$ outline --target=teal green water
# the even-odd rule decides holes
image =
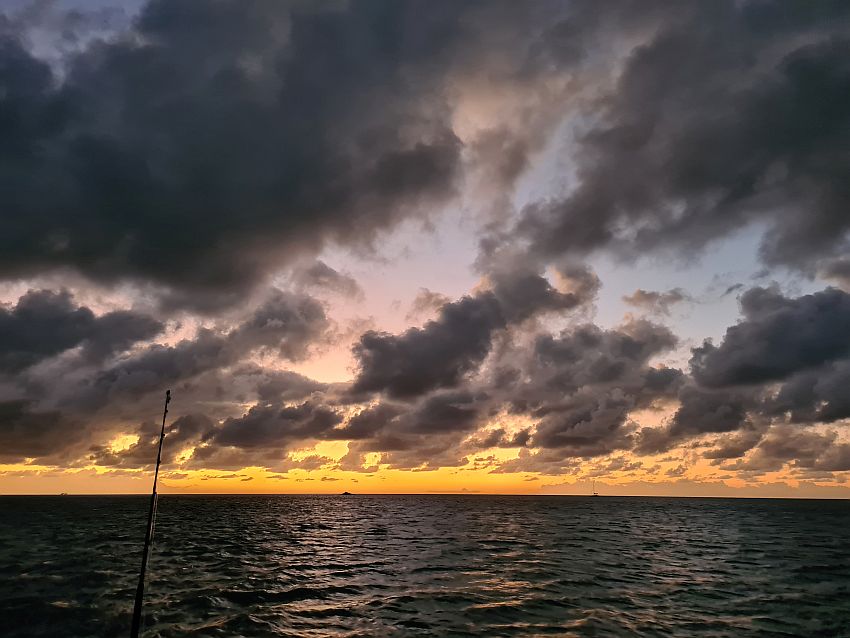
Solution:
[[[145,603],[145,636],[753,636],[850,636],[850,501],[830,501],[466,496],[354,496],[161,496]],[[127,636],[147,507],[143,497],[0,497],[0,636]]]

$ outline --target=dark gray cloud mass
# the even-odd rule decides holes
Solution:
[[[784,426],[778,426],[773,428],[763,437],[751,456],[745,460],[739,459],[732,462],[717,462],[722,468],[755,474],[780,470],[787,464],[799,475],[827,477],[833,472],[844,472],[850,470],[850,444],[839,442],[836,431],[823,433]]]
[[[411,328],[399,336],[372,332],[365,333],[353,349],[361,369],[352,386],[355,392],[386,392],[389,396],[399,398],[418,396],[430,390],[457,386],[464,375],[476,369],[490,352],[494,333],[511,325],[520,323],[540,313],[572,310],[591,300],[596,293],[598,282],[593,274],[583,270],[572,274],[579,283],[575,292],[561,292],[555,288],[538,272],[522,270],[492,274],[493,288],[443,305],[437,319],[430,321],[421,328]]]
[[[354,353],[360,364],[360,369],[353,388],[355,392],[371,392],[386,391],[390,396],[403,397],[417,396],[436,388],[456,386],[463,375],[477,368],[490,351],[492,332],[505,326],[505,320],[498,302],[492,293],[488,292],[474,297],[465,297],[458,301],[444,305],[438,319],[429,322],[422,328],[411,328],[399,336],[370,331],[364,334],[354,348]]]
[[[37,343],[36,355],[45,361],[44,370],[28,371],[6,380],[14,390],[0,421],[0,437],[11,436],[16,442],[5,447],[4,455],[20,458],[46,456],[73,446],[109,421],[132,422],[149,410],[141,408],[159,402],[154,398],[169,386],[180,392],[182,415],[218,402],[225,404],[238,400],[241,392],[257,400],[295,400],[325,387],[293,372],[267,370],[240,363],[254,354],[267,351],[282,359],[297,360],[305,356],[310,346],[321,341],[330,324],[320,303],[305,295],[274,291],[238,325],[226,331],[201,327],[194,336],[170,345],[146,344],[107,361],[91,358],[49,362],[49,358],[78,343],[83,345],[82,353],[93,347],[86,341],[87,331],[100,331],[92,339],[101,355],[107,345],[114,351],[127,345],[128,335],[137,335],[135,323],[124,318],[130,313],[114,312],[95,317],[88,309],[75,308],[66,293],[29,292],[4,319],[27,338],[3,343],[13,362],[20,362],[24,345]],[[34,320],[51,314],[45,310],[63,315],[56,322],[45,325]],[[51,339],[50,329],[66,329],[46,348],[36,338]],[[145,441],[127,453],[143,452]],[[26,363],[33,363],[30,347]],[[11,327],[2,336],[14,336]],[[154,321],[152,326],[158,332],[161,326]]]
[[[532,346],[506,339],[493,350],[489,319],[484,319],[481,350],[467,349],[453,364],[463,361],[463,374],[446,367],[434,375],[417,377],[412,365],[406,377],[391,377],[371,390],[357,389],[360,399],[373,401],[351,411],[351,386],[320,384],[291,372],[266,370],[255,364],[236,366],[222,382],[241,386],[256,403],[245,412],[218,421],[197,413],[176,421],[169,433],[171,448],[196,447],[189,467],[237,469],[251,464],[284,471],[288,450],[310,441],[349,441],[349,451],[338,467],[355,471],[375,471],[365,460],[370,453],[378,453],[381,463],[397,469],[427,469],[462,466],[480,450],[495,447],[529,448],[514,461],[492,465],[495,471],[559,474],[573,470],[576,460],[631,450],[639,454],[657,454],[708,436],[703,455],[718,465],[730,464],[746,474],[757,474],[789,466],[802,473],[845,471],[848,447],[833,434],[808,433],[803,426],[847,417],[846,382],[850,376],[850,360],[827,356],[818,364],[805,358],[792,370],[786,366],[783,380],[732,376],[721,388],[705,384],[696,372],[693,377],[651,361],[676,346],[677,338],[668,328],[640,318],[606,331],[592,324],[577,325],[557,335],[537,334]],[[786,297],[772,289],[753,289],[742,296],[743,319],[711,353],[715,358],[738,352],[737,332],[747,331],[746,343],[758,348],[761,330],[770,335],[777,315],[788,312],[800,322],[813,325],[835,317],[835,303],[823,303],[823,298],[847,293],[833,290],[797,298]],[[225,335],[202,330],[193,341],[137,353],[138,360],[147,364],[161,357],[177,370],[171,377],[189,380],[222,374],[222,351],[270,308],[281,303],[277,298]],[[8,457],[58,454],[67,445],[61,439],[72,421],[62,415],[21,402],[9,402],[3,412],[2,433],[16,438]],[[409,349],[415,340],[424,354],[452,333],[446,315],[463,311],[464,318],[481,319],[465,306],[472,299],[498,305],[491,290],[455,302],[437,319],[415,333],[382,337]],[[155,440],[154,425],[142,424],[138,443],[116,454],[103,446],[90,448],[89,458],[107,466],[132,467],[148,465]],[[633,411],[659,409],[676,401],[679,405],[663,427],[647,428],[631,420]],[[531,426],[510,434],[497,425],[502,415],[526,417]],[[184,401],[194,393],[207,402],[210,396],[209,381],[184,395]],[[411,358],[400,356],[389,370],[404,370]],[[469,338],[447,345],[449,353]],[[804,339],[804,330],[789,330]],[[694,370],[703,361],[694,355]]]
[[[528,39],[520,25],[543,24],[537,11],[515,10],[508,2],[489,5],[443,2],[300,3],[266,0],[175,3],[153,0],[145,5],[130,31],[105,41],[95,40],[67,57],[61,74],[29,52],[8,20],[0,31],[0,84],[3,88],[0,128],[0,193],[6,209],[0,224],[0,276],[15,277],[69,266],[94,279],[148,281],[172,291],[166,302],[208,310],[235,302],[276,265],[317,248],[327,239],[362,244],[409,213],[422,214],[453,195],[461,173],[461,143],[452,130],[445,86],[454,70],[485,59],[489,46]]]
[[[728,329],[721,345],[715,346],[709,342],[693,350],[691,365],[694,377],[702,384],[710,386],[721,386],[755,384],[785,379],[794,373],[847,357],[850,353],[850,295],[839,290],[831,289],[794,299],[785,298],[777,289],[754,288],[741,295],[742,322]]]
[[[28,458],[44,457],[60,452],[83,439],[84,431],[79,427],[80,423],[56,410],[39,410],[23,399],[11,401],[0,401],[0,461],[13,462]]]
[[[662,451],[690,437],[708,433],[737,433],[720,440],[717,447],[707,452],[706,457],[717,459],[734,458],[755,447],[755,458],[771,458],[780,465],[785,462],[775,450],[781,437],[789,435],[789,449],[793,449],[795,441],[806,442],[808,434],[788,434],[794,431],[777,425],[788,423],[800,427],[813,424],[834,422],[850,417],[850,405],[846,390],[850,377],[850,342],[846,328],[850,319],[850,294],[831,288],[812,294],[794,298],[785,296],[775,288],[752,288],[741,296],[742,321],[728,329],[721,343],[716,346],[709,341],[692,350],[691,367],[693,382],[685,386],[679,394],[680,406],[669,424],[664,429],[642,429],[639,449],[645,452]],[[770,437],[764,438],[764,431],[771,423],[776,424]],[[806,466],[802,455],[797,461]]]
[[[342,416],[323,406],[306,402],[296,406],[255,406],[240,418],[226,420],[212,435],[209,440],[221,446],[230,446],[244,448],[283,448],[288,441],[316,438],[342,421]]]
[[[353,439],[349,446],[349,452],[341,462],[341,466],[358,471],[369,471],[364,465],[365,454],[380,453],[382,462],[396,469],[433,469],[463,465],[466,461],[466,454],[475,450],[464,447],[463,440],[483,424],[491,404],[487,393],[464,390],[437,391],[415,402],[402,404],[383,402],[364,409],[350,420],[346,427],[325,438]]]
[[[675,369],[649,366],[650,359],[673,348],[678,341],[667,327],[639,319],[614,330],[603,330],[591,324],[581,325],[558,336],[538,336],[532,359],[520,379],[526,379],[511,389],[513,410],[539,419],[531,434],[530,444],[536,447],[557,449],[563,458],[596,456],[632,447],[634,426],[628,422],[628,414],[635,409],[649,408],[658,400],[674,398],[683,374]]]
[[[636,450],[644,454],[652,454],[666,451],[686,440],[708,434],[717,434],[744,431],[750,427],[750,410],[757,408],[758,402],[753,392],[738,392],[725,390],[715,391],[688,384],[683,386],[677,395],[680,405],[668,423],[662,428],[641,428],[637,441]],[[750,441],[748,446],[741,448],[741,444],[730,444],[728,439],[720,445],[727,451],[722,456],[736,449],[742,454],[759,440]]]
[[[140,397],[164,387],[190,380],[204,373],[231,366],[258,350],[269,350],[284,359],[297,360],[305,355],[309,346],[318,341],[329,326],[323,307],[310,297],[275,290],[246,320],[227,332],[201,328],[193,338],[183,340],[172,346],[155,344],[120,360],[100,371],[91,383],[77,389],[79,398],[100,405],[126,397]]]
[[[68,291],[31,290],[20,298],[12,308],[0,308],[0,372],[16,372],[68,350],[81,346],[85,358],[100,360],[125,350],[135,343],[152,338],[162,331],[164,327],[162,323],[147,315],[130,311],[115,311],[96,316],[90,308],[76,304]]]
[[[764,395],[759,405],[761,415],[774,418],[782,417],[798,423],[832,422],[850,416],[850,404],[845,389],[850,379],[850,337],[846,328],[850,323],[850,294],[831,288],[816,293],[795,298],[786,297],[776,289],[753,288],[740,297],[743,318],[738,324],[729,328],[722,342],[716,346],[708,342],[693,350],[691,365],[693,378],[703,386]],[[773,392],[764,392],[773,386]]]
[[[529,204],[518,227],[538,249],[553,255],[611,247],[620,255],[633,256],[647,250],[677,248],[687,253],[758,220],[767,225],[760,252],[765,263],[787,265],[812,273],[830,258],[844,254],[848,248],[850,177],[845,151],[850,141],[850,8],[846,3],[756,2],[676,3],[657,23],[652,39],[631,51],[613,90],[593,103],[592,125],[578,138],[578,187],[564,198]],[[600,3],[616,14],[623,3]]]
[[[645,321],[636,321],[609,332],[590,324],[580,325],[556,337],[539,335],[530,351],[526,344],[509,338],[477,365],[474,373],[456,381],[452,390],[429,390],[425,395],[402,402],[382,401],[361,411],[336,433],[340,438],[353,440],[344,464],[350,469],[360,469],[365,453],[378,452],[391,467],[414,469],[462,465],[477,452],[492,447],[535,447],[541,450],[518,463],[504,465],[498,471],[541,471],[557,473],[574,458],[599,456],[634,446],[635,426],[627,421],[631,410],[651,407],[658,400],[673,400],[684,376],[679,370],[649,365],[649,360],[675,346],[677,338],[665,327]],[[496,423],[504,416],[529,418],[531,427],[509,433],[502,427],[480,428]]]
[[[69,266],[99,280],[136,279],[173,289],[168,302],[205,308],[234,302],[275,265],[316,248],[328,239],[368,243],[374,233],[451,197],[463,173],[463,146],[452,126],[452,81],[476,75],[534,95],[546,81],[605,63],[621,71],[612,86],[602,76],[579,145],[578,187],[566,196],[529,205],[518,228],[546,255],[611,246],[628,252],[673,245],[696,247],[759,219],[768,222],[762,253],[767,263],[826,269],[846,248],[848,110],[850,11],[843,2],[633,2],[433,2],[305,3],[264,0],[178,3],[152,0],[129,29],[108,40],[90,40],[66,58],[61,72],[34,56],[21,42],[21,26],[5,20],[0,33],[0,77],[4,96],[0,126],[0,191],[7,208],[0,234],[0,274],[11,277]],[[522,133],[510,122],[473,140],[472,156],[479,157],[487,139],[502,140],[491,152],[501,183],[510,183],[529,166],[529,153],[575,105],[539,101],[537,110],[557,115],[536,117]],[[621,60],[623,48],[602,43],[620,38],[638,45]]]

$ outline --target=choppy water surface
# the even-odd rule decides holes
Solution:
[[[160,505],[146,598],[145,636],[382,636],[401,635],[732,636],[850,636],[850,503],[843,501],[802,501],[470,496],[216,496],[163,496]],[[147,507],[144,497],[4,497],[0,499],[0,633],[4,636],[127,636]]]

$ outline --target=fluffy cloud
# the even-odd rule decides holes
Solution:
[[[518,227],[539,251],[552,255],[607,248],[626,256],[673,247],[688,253],[756,221],[766,224],[760,255],[767,265],[787,265],[812,273],[823,263],[846,252],[850,222],[845,214],[850,201],[844,185],[850,177],[844,155],[850,133],[847,97],[850,86],[850,11],[842,2],[816,6],[801,2],[681,3],[661,17],[648,9],[646,19],[656,23],[651,36],[629,54],[613,89],[593,104],[592,124],[578,137],[578,186],[565,197],[529,204]],[[612,3],[606,8],[622,20],[626,3]]]
[[[463,375],[477,368],[489,352],[493,332],[506,325],[498,302],[493,294],[488,292],[444,305],[437,319],[429,322],[422,328],[411,328],[399,336],[370,331],[364,334],[353,349],[360,366],[360,370],[354,384],[354,392],[369,392],[386,391],[390,396],[401,397],[417,396],[435,388],[452,387],[459,383]]]
[[[30,290],[11,308],[0,308],[0,372],[16,372],[71,349],[81,347],[83,356],[87,359],[101,360],[127,349],[136,342],[150,339],[162,331],[164,327],[162,323],[147,315],[127,310],[109,312],[98,316],[88,307],[76,305],[68,291]]]
[[[367,331],[353,349],[360,366],[353,388],[355,392],[386,392],[389,396],[399,398],[418,396],[436,388],[456,387],[466,374],[478,368],[490,351],[494,334],[498,331],[542,313],[572,310],[593,299],[598,281],[586,271],[580,271],[580,284],[576,291],[562,292],[554,287],[538,271],[513,269],[508,272],[493,272],[490,288],[457,301],[444,304],[437,319],[430,321],[421,328],[411,328],[399,336]]]
[[[183,415],[217,397],[239,399],[232,387],[248,386],[256,399],[293,399],[324,387],[292,372],[259,370],[239,363],[255,353],[267,351],[281,359],[300,360],[312,344],[321,341],[330,324],[320,303],[304,295],[274,291],[240,323],[227,331],[201,327],[194,336],[170,345],[150,343],[107,361],[93,359],[47,362],[38,369],[7,379],[5,391],[13,396],[0,423],[0,436],[14,437],[15,444],[6,446],[6,456],[39,457],[70,448],[112,419],[119,422],[134,421],[141,404],[155,402],[155,396],[170,386],[180,390]],[[124,319],[132,314],[117,312],[96,317],[87,309],[74,309],[66,295],[43,292],[28,294],[9,315],[12,328],[38,308],[37,317],[46,317],[45,306],[75,320],[55,324],[65,331],[55,345],[36,352],[43,358],[57,354],[78,341],[86,353],[89,347],[85,330],[104,329],[89,341],[124,348],[135,324]],[[37,322],[23,327],[24,334],[31,338],[43,330]],[[26,339],[12,344],[12,354],[19,355]],[[157,331],[162,327],[154,321],[149,326]],[[215,377],[225,373],[225,381]],[[232,386],[222,393],[222,385]]]
[[[706,385],[719,386],[754,384],[782,380],[795,373],[846,357],[850,354],[850,335],[846,328],[850,321],[850,294],[832,289],[794,299],[785,298],[777,289],[753,288],[741,296],[741,308],[745,319],[728,329],[720,347],[707,343],[694,350],[691,365],[695,379]]]
[[[596,456],[632,447],[634,427],[627,418],[633,410],[651,407],[656,401],[674,398],[683,374],[675,369],[649,366],[650,359],[674,347],[677,339],[667,328],[639,319],[613,330],[603,330],[591,324],[578,326],[557,336],[538,336],[532,357],[513,383],[507,385],[512,410],[539,419],[531,433],[530,446],[556,449],[562,458]]]
[[[283,448],[287,442],[294,440],[304,440],[318,437],[329,429],[341,422],[342,418],[335,412],[323,406],[307,402],[294,406],[254,406],[243,417],[227,420],[209,436],[208,441],[219,445],[243,448]]]
[[[693,380],[679,392],[680,407],[665,428],[642,430],[638,449],[644,452],[662,451],[686,439],[712,433],[733,433],[718,440],[717,445],[705,454],[709,459],[739,458],[751,450],[755,459],[771,458],[773,466],[795,458],[805,465],[803,441],[814,440],[823,441],[819,434],[803,431],[804,426],[834,422],[850,417],[850,408],[845,389],[850,381],[850,340],[845,327],[850,319],[850,295],[834,288],[795,298],[785,296],[777,288],[752,288],[741,296],[742,321],[729,328],[719,346],[708,342],[692,350],[691,369]],[[799,456],[784,458],[777,451],[781,437],[789,438],[787,451],[799,447]],[[768,438],[763,434],[772,422],[775,426]],[[796,429],[778,426],[786,423],[795,424]],[[839,445],[830,454],[843,454]]]
[[[129,28],[103,41],[90,39],[63,58],[61,71],[33,55],[18,37],[25,29],[5,19],[0,29],[0,75],[4,87],[0,187],[8,204],[0,230],[0,275],[13,277],[69,267],[95,280],[151,282],[163,290],[167,303],[209,311],[238,301],[276,267],[332,241],[363,246],[408,214],[426,215],[453,197],[463,174],[462,143],[452,128],[453,78],[482,67],[499,47],[507,46],[518,55],[499,75],[505,84],[544,72],[545,51],[529,49],[546,19],[506,2],[483,6],[452,3],[384,2],[361,4],[236,1],[184,5],[151,0]]]

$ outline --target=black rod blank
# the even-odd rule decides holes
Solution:
[[[138,638],[140,628],[146,569],[153,535],[155,520],[157,497],[157,482],[161,459],[161,454],[165,431],[165,425],[168,408],[171,398],[170,390],[166,390],[165,405],[162,420],[162,424],[158,448],[153,485],[150,504],[139,579],[136,593],[131,630],[131,638]]]

